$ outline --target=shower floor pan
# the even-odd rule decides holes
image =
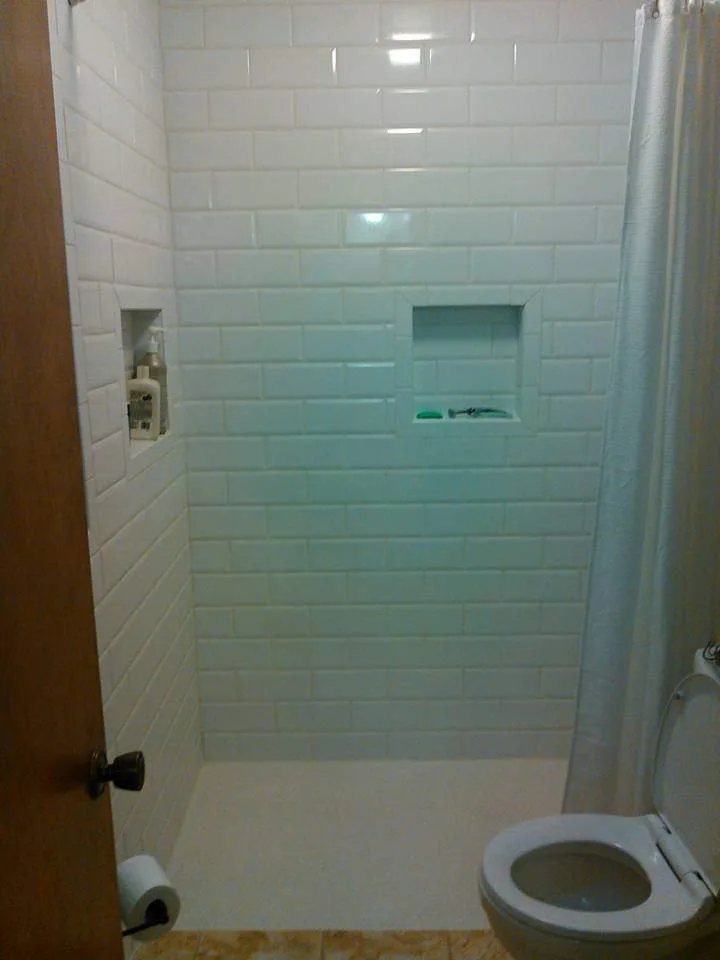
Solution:
[[[517,759],[467,761],[235,762],[206,764],[202,770],[168,871],[184,902],[177,929],[194,930],[466,930],[487,927],[477,894],[477,873],[484,847],[495,833],[514,822],[559,813],[567,765],[561,760]]]

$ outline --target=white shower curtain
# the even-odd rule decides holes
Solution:
[[[720,630],[720,0],[661,0],[646,5],[637,15],[634,97],[616,336],[606,422],[601,485],[583,645],[577,719],[565,800],[565,812],[637,813],[650,808],[650,772],[659,717],[674,684],[691,670],[692,653]]]

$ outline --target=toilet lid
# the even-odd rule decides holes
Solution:
[[[676,688],[667,705],[660,728],[653,770],[652,794],[655,808],[667,825],[674,831],[700,867],[705,881],[715,895],[720,889],[720,816],[718,810],[720,799],[720,684],[706,675],[692,674],[684,679]]]

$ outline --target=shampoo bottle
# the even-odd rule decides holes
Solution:
[[[150,379],[157,381],[160,387],[160,434],[166,434],[168,427],[167,368],[160,355],[158,332],[158,327],[149,327],[150,334],[147,352],[138,362],[138,367],[148,367]]]
[[[131,439],[138,440],[157,440],[160,430],[160,408],[161,404],[160,385],[157,381],[149,377],[149,369],[145,366],[139,366],[136,378],[129,380],[127,385],[128,389],[130,432]]]

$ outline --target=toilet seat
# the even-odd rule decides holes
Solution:
[[[667,936],[695,924],[712,911],[715,901],[709,890],[696,874],[690,872],[680,880],[663,857],[656,842],[652,816],[630,818],[605,815],[563,815],[526,822],[517,827],[507,829],[490,842],[483,857],[482,886],[485,896],[492,905],[524,924],[547,933],[586,940],[620,941],[647,940]],[[602,855],[607,850],[608,860],[613,860],[613,850],[633,863],[634,868],[650,882],[650,893],[645,901],[628,909],[593,911],[571,909],[539,901],[523,892],[512,876],[512,868],[524,855],[541,854],[555,844],[575,844],[592,848],[593,853]]]

